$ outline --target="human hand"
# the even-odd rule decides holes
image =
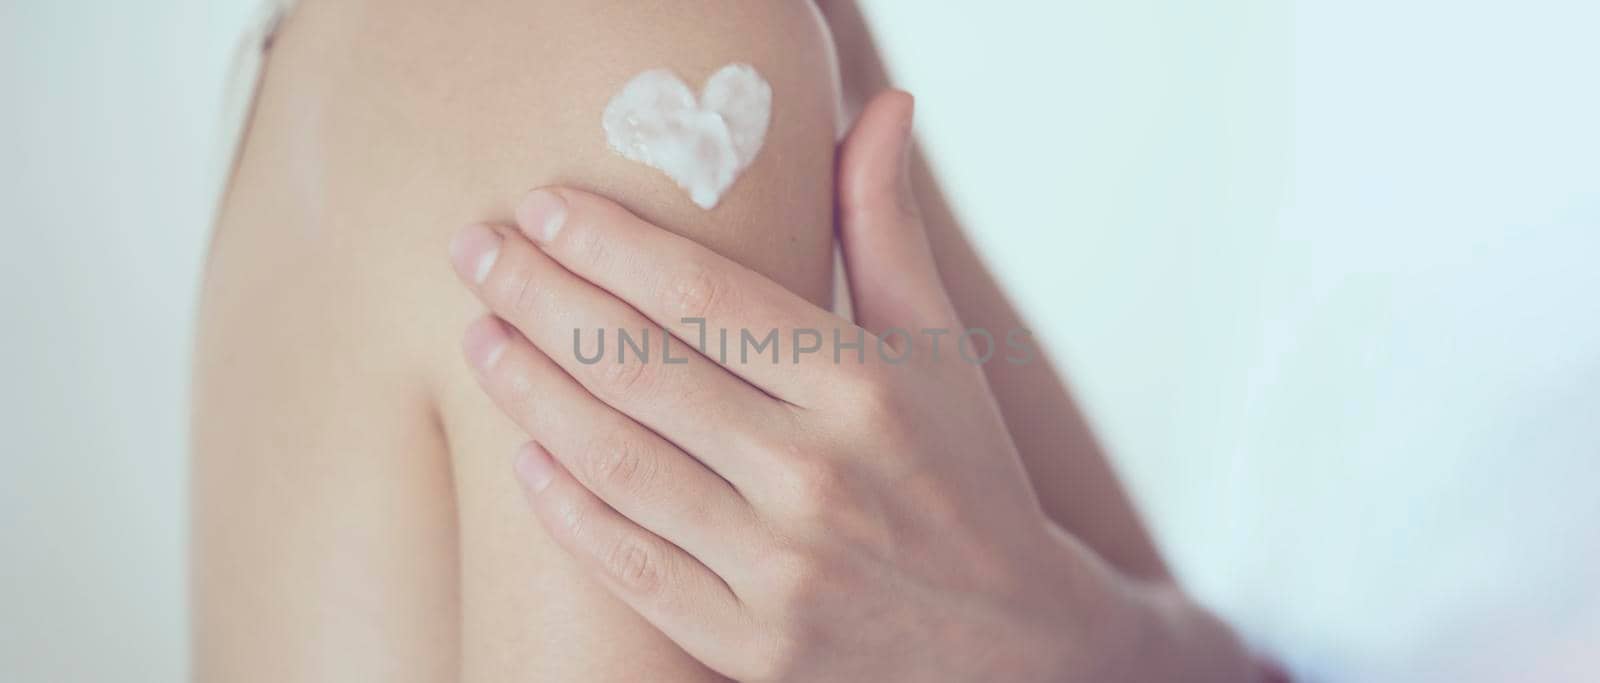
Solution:
[[[839,207],[842,239],[861,327],[820,309],[770,280],[598,197],[567,189],[535,191],[517,212],[520,232],[489,226],[472,226],[452,246],[458,273],[493,312],[469,331],[465,350],[488,394],[538,442],[525,446],[516,463],[532,507],[555,539],[626,603],[709,668],[743,681],[1145,680],[1148,648],[1168,645],[1160,627],[1169,617],[1139,585],[1124,580],[1042,514],[979,366],[954,347],[963,329],[939,280],[904,173],[911,119],[910,97],[889,93],[870,104],[841,152]],[[643,331],[644,355],[620,347],[591,363],[578,341],[596,329]],[[746,332],[759,342],[776,332],[780,348],[741,359]],[[719,329],[735,341],[720,354]]]

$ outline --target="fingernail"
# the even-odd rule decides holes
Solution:
[[[906,114],[900,145],[900,153],[897,186],[898,200],[904,208],[911,212],[909,215],[915,215],[916,203],[911,174],[911,160],[915,143],[914,132],[914,123],[915,101],[914,98]]]
[[[563,225],[567,216],[567,205],[563,198],[553,191],[540,189],[530,192],[524,199],[516,212],[517,220],[522,230],[531,240],[541,243],[552,241]]]
[[[905,117],[904,126],[904,140],[908,146],[915,130],[915,119],[916,101],[908,92],[907,96],[910,100]]]
[[[543,491],[552,482],[554,475],[554,464],[548,453],[537,444],[530,442],[521,448],[515,462],[515,470],[518,477],[529,490],[535,493]]]
[[[504,324],[499,319],[492,316],[486,316],[471,324],[466,333],[463,344],[465,354],[469,362],[480,372],[486,372],[494,367],[505,351],[509,340],[509,335]]]
[[[475,224],[462,229],[453,240],[451,246],[452,261],[459,275],[476,284],[481,284],[485,281],[498,257],[502,240],[498,233],[484,225]]]

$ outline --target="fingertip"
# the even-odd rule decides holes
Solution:
[[[515,211],[516,221],[521,231],[532,241],[542,244],[550,242],[559,232],[565,223],[568,215],[568,203],[564,193],[556,188],[536,188],[525,195]]]
[[[883,96],[885,107],[892,107],[906,128],[910,128],[915,117],[916,105],[916,98],[912,93],[902,90],[890,90]]]
[[[905,91],[889,90],[874,97],[863,111],[857,127],[841,151],[839,178],[839,235],[857,306],[856,313],[867,328],[876,332],[902,325],[922,326],[929,320],[945,318],[948,307],[914,191],[912,176],[914,97]]]
[[[908,135],[913,126],[916,108],[916,97],[908,91],[892,89],[879,94],[863,110],[862,119],[871,125],[891,128],[900,136]]]
[[[839,187],[841,208],[848,212],[885,208],[888,201],[901,206],[909,201],[909,163],[915,104],[914,96],[902,90],[887,90],[873,97],[868,103],[840,152]]]
[[[536,442],[529,442],[518,449],[514,464],[514,471],[526,490],[535,494],[540,493],[547,489],[554,479],[556,466],[552,457],[545,449]]]
[[[463,351],[471,365],[481,373],[487,372],[492,369],[504,353],[510,340],[510,333],[504,322],[491,314],[479,318],[469,325],[463,339]]]
[[[469,225],[458,231],[452,240],[449,249],[452,263],[459,277],[474,285],[482,285],[487,279],[499,255],[502,239],[498,231],[488,225],[479,223]]]

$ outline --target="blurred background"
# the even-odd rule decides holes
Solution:
[[[863,0],[901,84],[918,95],[922,138],[985,253],[1066,370],[1180,575],[1199,596],[1310,681],[1572,681],[1600,679],[1600,171],[1599,6],[1587,1],[1285,0],[933,3],[916,0]],[[185,496],[187,361],[195,295],[222,158],[224,84],[234,43],[253,11],[248,0],[0,0],[0,216],[9,225],[0,262],[0,679],[8,681],[176,681],[186,676]]]

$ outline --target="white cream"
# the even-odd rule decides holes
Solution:
[[[623,156],[662,171],[688,193],[693,202],[705,210],[713,209],[739,176],[753,162],[763,145],[771,118],[772,88],[751,65],[730,64],[717,71],[707,82],[698,99],[683,81],[666,68],[647,71],[630,80],[606,107],[601,120],[609,145]]]

